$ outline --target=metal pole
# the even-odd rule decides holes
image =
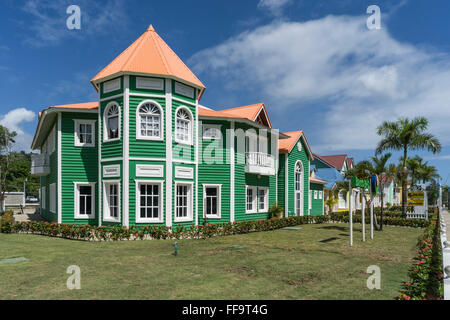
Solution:
[[[353,222],[352,203],[352,185],[351,180],[350,178],[349,185],[349,218],[350,236],[350,246],[353,246]]]
[[[365,201],[365,197],[363,197],[362,206],[362,240],[365,241]],[[364,195],[365,190],[364,188],[360,188],[360,191],[361,189]]]
[[[374,223],[373,218],[374,220],[373,213],[373,195],[371,185],[370,188],[370,222],[370,237],[373,241],[374,235]]]

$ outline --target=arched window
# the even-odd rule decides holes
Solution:
[[[192,118],[190,112],[185,108],[179,108],[176,114],[176,127],[175,138],[176,142],[178,142],[188,144],[192,144]]]
[[[303,185],[304,187],[303,169],[302,165],[300,161],[297,161],[295,168],[295,213],[298,217],[299,216],[303,215],[303,199],[304,191]]]
[[[139,126],[137,129],[138,135],[139,138],[150,139],[162,139],[162,112],[160,107],[154,103],[151,102],[147,102],[138,107],[138,120],[137,122]]]
[[[105,111],[105,135],[106,141],[111,140],[119,139],[119,126],[120,118],[119,120],[120,114],[120,107],[116,104],[112,104],[106,108]]]

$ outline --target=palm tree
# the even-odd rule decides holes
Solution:
[[[427,163],[429,162],[425,162],[418,170],[417,175],[418,180],[422,182],[423,183],[434,181],[435,179],[440,177],[435,166],[428,166]]]
[[[381,205],[381,210],[380,215],[381,217],[380,228],[381,231],[383,226],[384,192],[384,184],[393,178],[395,174],[395,165],[391,165],[387,166],[387,163],[391,156],[391,153],[387,153],[379,158],[377,156],[371,157],[372,165],[373,163],[373,168],[372,173],[378,176],[378,181],[380,181]]]
[[[402,174],[403,174],[402,185],[402,212],[404,217],[406,217],[407,199],[407,177],[408,173],[406,165],[406,162],[408,158],[408,151],[413,150],[422,150],[426,149],[433,153],[438,153],[441,149],[441,145],[438,139],[433,135],[427,132],[426,131],[430,122],[424,117],[416,117],[411,120],[407,118],[401,118],[394,122],[384,121],[377,129],[378,135],[383,136],[382,140],[378,144],[376,150],[376,154],[380,154],[385,151],[390,150],[397,150],[403,152]]]
[[[408,170],[411,177],[411,181],[412,185],[415,185],[420,179],[419,175],[419,171],[424,165],[423,160],[420,156],[416,155],[414,158],[410,158],[406,160],[406,166]]]

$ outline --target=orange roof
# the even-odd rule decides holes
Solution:
[[[246,119],[254,122],[262,109],[266,110],[263,102],[256,104],[234,108],[218,111],[210,109],[203,107],[199,106],[199,116],[227,118]],[[271,129],[271,124],[266,112],[265,116],[267,117],[267,121]]]
[[[318,179],[311,177],[309,178],[311,182],[314,182],[323,184],[327,184],[328,182]]]
[[[142,35],[132,44],[99,73],[90,81],[95,85],[96,81],[105,78],[110,78],[114,75],[123,72],[138,73],[165,76],[170,76],[187,82],[199,88],[203,91],[205,87],[201,82],[156,32],[151,24],[146,32]]]
[[[300,137],[303,133],[303,131],[298,131],[294,132],[290,132],[284,133],[284,134],[290,137],[288,139],[280,140],[279,143],[279,152],[282,153],[289,153],[292,149]]]
[[[313,154],[311,150],[310,146],[303,131],[293,131],[295,132],[290,132],[282,133],[285,135],[290,137],[287,139],[279,140],[279,153],[283,154],[287,154],[290,153],[292,149],[300,138],[303,137],[306,144],[308,153],[309,153],[310,159],[313,159]]]
[[[98,102],[96,101],[92,102],[82,103],[75,104],[59,105],[57,105],[48,107],[47,109],[53,108],[70,109],[80,109],[91,110],[98,109]],[[39,118],[41,117],[42,113],[43,112],[39,112]]]

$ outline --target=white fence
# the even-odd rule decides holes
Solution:
[[[443,280],[444,284],[444,300],[450,300],[450,244],[447,240],[446,227],[446,223],[443,215],[445,214],[448,215],[448,212],[444,213],[440,209],[440,222],[441,226],[440,230],[441,240],[443,264],[444,276],[445,276]]]

